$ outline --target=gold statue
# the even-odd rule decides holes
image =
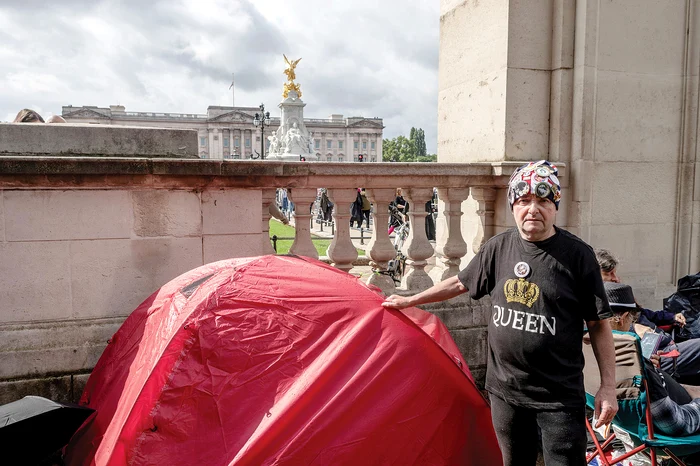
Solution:
[[[287,99],[289,91],[293,91],[297,92],[299,99],[302,95],[299,84],[294,82],[295,78],[296,78],[295,69],[301,58],[294,60],[290,60],[283,54],[287,66],[283,73],[287,76],[288,81],[284,84],[283,91],[283,98]]]
[[[287,65],[287,67],[283,73],[287,75],[288,81],[292,82],[294,81],[296,77],[295,73],[295,69],[301,58],[294,60],[290,61],[284,53],[283,56]]]

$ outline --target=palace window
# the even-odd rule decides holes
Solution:
[[[229,138],[225,137],[224,139],[223,137],[223,147],[229,147]]]
[[[327,162],[331,162],[332,161],[332,157],[333,156],[329,155],[326,157],[327,161]]]
[[[320,141],[319,139],[315,139],[314,141],[314,145],[315,149],[320,149]]]
[[[338,142],[338,147],[339,149],[343,149],[343,142],[344,141],[340,140]]]
[[[376,144],[375,142],[371,142],[371,149],[374,150],[376,149]]]
[[[207,138],[205,137],[200,137],[200,146],[204,147],[206,146],[206,142]]]
[[[250,146],[251,148],[251,140],[250,138],[246,138],[245,141],[245,147],[249,148]]]
[[[331,149],[332,147],[332,140],[327,140],[327,149]]]
[[[240,146],[239,139],[237,136],[234,140],[234,147],[238,147]]]
[[[343,162],[344,161],[344,157],[340,156],[339,155],[338,160],[339,162]]]
[[[362,145],[362,149],[365,150],[367,149],[367,142],[365,141],[363,141]]]
[[[354,143],[354,149],[358,149],[359,145],[359,144],[356,140]]]

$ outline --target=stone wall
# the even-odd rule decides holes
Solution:
[[[178,190],[75,189],[71,190],[0,190],[0,270],[0,306],[3,310],[0,334],[0,403],[34,391],[37,383],[42,391],[54,384],[67,395],[73,379],[69,374],[81,374],[93,367],[110,337],[129,313],[159,287],[181,274],[203,264],[235,256],[253,256],[261,254],[260,223],[248,220],[261,218],[261,191],[248,189]],[[61,375],[55,382],[17,383],[21,380],[47,377]]]

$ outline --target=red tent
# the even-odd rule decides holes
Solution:
[[[404,312],[383,309],[377,289],[362,284],[357,278],[314,260],[289,256],[265,256],[222,261],[202,266],[169,282],[140,305],[114,335],[91,375],[80,401],[98,412],[75,436],[66,450],[68,464],[245,465],[469,465],[493,465],[502,463],[486,402],[477,389],[459,351],[441,320],[415,307]]]

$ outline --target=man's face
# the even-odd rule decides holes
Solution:
[[[522,237],[529,241],[541,241],[555,235],[554,224],[556,216],[556,205],[550,200],[529,194],[519,198],[513,205],[513,214],[519,231]]]
[[[609,282],[620,283],[620,279],[619,278],[616,274],[616,268],[613,268],[612,270],[608,272],[604,271],[601,269],[601,275],[604,282]]]

